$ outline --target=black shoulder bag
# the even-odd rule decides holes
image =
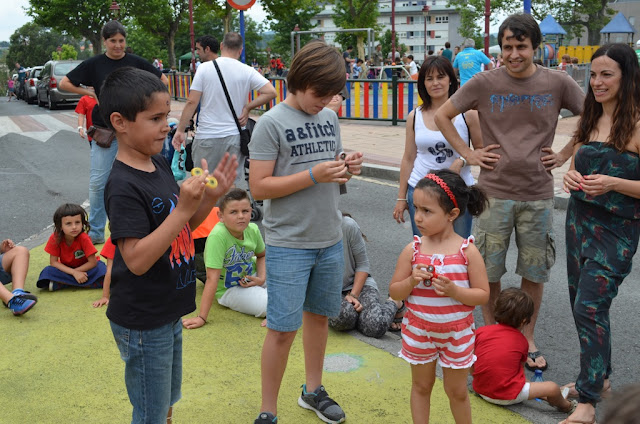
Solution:
[[[249,118],[247,123],[244,129],[241,127],[231,101],[228,91],[221,72],[218,65],[214,59],[213,61],[214,65],[219,76],[220,81],[226,97],[228,105],[232,114],[240,135],[240,150],[243,155],[249,157],[249,150],[248,146],[251,139],[251,134],[255,125],[255,120]]]

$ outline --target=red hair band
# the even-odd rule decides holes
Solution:
[[[430,173],[425,176],[426,179],[429,179],[433,181],[439,185],[445,192],[448,196],[452,202],[455,208],[458,208],[458,205],[455,196],[444,180],[443,180],[435,174]]]

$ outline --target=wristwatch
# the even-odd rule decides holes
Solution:
[[[467,161],[464,157],[460,156],[459,157],[459,158],[462,162],[462,167],[468,166],[467,165]]]

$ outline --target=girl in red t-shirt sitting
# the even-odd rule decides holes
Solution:
[[[530,321],[534,311],[534,303],[529,294],[517,288],[507,288],[500,293],[495,306],[495,317],[497,324],[481,327],[476,331],[475,352],[477,359],[473,368],[473,390],[488,402],[499,405],[510,405],[537,398],[544,398],[561,412],[572,413],[577,405],[576,401],[569,401],[556,383],[551,381],[537,382],[526,382],[523,366],[528,355],[528,343],[521,331]]]
[[[67,286],[73,286],[85,288],[102,288],[107,266],[96,257],[97,250],[92,243],[88,235],[89,227],[85,210],[80,205],[67,203],[61,206],[55,211],[53,219],[54,223],[54,230],[45,247],[45,251],[50,254],[50,265],[41,272],[37,284],[38,288],[48,288],[51,292]]]

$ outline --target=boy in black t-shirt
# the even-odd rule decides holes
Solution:
[[[166,117],[170,111],[170,97],[165,86],[157,77],[143,70],[128,67],[113,71],[106,79],[99,99],[103,119],[116,133],[120,146],[105,191],[105,203],[111,226],[111,237],[117,248],[113,263],[110,300],[107,313],[116,342],[125,363],[125,381],[133,410],[133,422],[160,422],[171,416],[172,406],[180,397],[182,370],[182,330],[181,317],[195,310],[195,250],[190,228],[195,228],[205,219],[219,197],[229,189],[235,178],[238,160],[234,157],[225,156],[213,173],[219,184],[216,189],[205,187],[208,174],[206,161],[202,161],[203,175],[188,178],[179,189],[166,162],[160,154],[169,128]]]

